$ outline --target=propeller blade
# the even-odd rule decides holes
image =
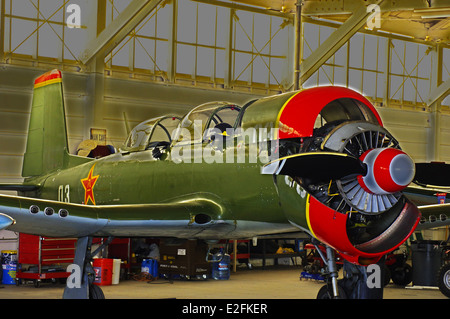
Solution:
[[[311,179],[315,181],[325,181],[339,179],[348,175],[357,174],[366,175],[366,166],[357,158],[346,154],[329,152],[309,152],[307,153],[301,153],[281,158],[264,166],[262,170],[262,174],[288,175]]]
[[[416,173],[413,181],[418,184],[423,185],[430,185],[444,187],[450,187],[450,165],[443,162],[432,162],[430,163],[416,163]]]

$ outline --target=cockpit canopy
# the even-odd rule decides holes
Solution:
[[[149,149],[158,145],[170,145],[172,141],[171,136],[180,123],[180,118],[173,116],[164,116],[144,121],[137,125],[130,133],[124,145],[121,149],[123,151],[127,151],[131,152],[136,151],[141,151]]]
[[[238,116],[241,109],[240,107],[232,103],[226,102],[210,102],[198,106],[188,113],[181,121],[174,138],[174,141],[179,142],[187,142],[200,143],[209,138],[209,135],[213,134],[213,129],[219,130],[226,133],[226,129],[235,128],[238,123]]]
[[[319,87],[296,92],[290,92],[270,97],[250,101],[242,107],[230,102],[211,102],[199,105],[189,112],[181,119],[174,116],[167,116],[155,118],[141,123],[134,127],[121,151],[142,151],[157,146],[181,145],[185,144],[209,142],[213,140],[219,135],[229,135],[230,129],[240,129],[247,137],[248,141],[255,142],[259,140],[277,140],[312,137],[315,129],[321,128],[327,123],[332,123],[338,121],[366,121],[382,125],[381,119],[372,104],[360,94],[352,90],[341,87]],[[258,137],[256,130],[263,135]],[[250,128],[255,130],[246,130]]]
[[[235,127],[238,123],[238,116],[241,108],[233,103],[225,102],[210,102],[198,106],[191,111],[181,119],[175,116],[164,116],[147,120],[137,125],[130,133],[125,143],[120,150],[130,152],[143,151],[158,146],[169,146],[173,141],[195,143],[206,140],[218,129],[222,132],[226,132],[226,129]]]

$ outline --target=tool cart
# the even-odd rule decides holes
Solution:
[[[71,274],[66,271],[67,265],[73,263],[75,252],[76,238],[54,238],[39,236],[24,234],[19,234],[19,249],[18,258],[19,268],[16,274],[16,284],[20,284],[23,280],[33,280],[35,288],[39,287],[42,281],[50,281],[54,283],[58,281],[64,281]]]

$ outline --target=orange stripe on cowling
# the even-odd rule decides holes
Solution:
[[[49,84],[61,82],[62,80],[62,76],[60,71],[55,69],[55,70],[50,71],[39,77],[35,80],[34,86],[35,88],[44,86]]]

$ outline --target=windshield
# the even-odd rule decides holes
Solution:
[[[147,148],[151,148],[157,144],[162,142],[170,144],[172,141],[171,137],[178,126],[180,122],[180,118],[176,117],[164,117],[154,126],[153,131],[148,143]]]
[[[130,133],[122,149],[125,151],[141,151],[153,147],[159,143],[163,143],[170,144],[172,132],[175,130],[179,123],[180,119],[174,116],[167,116],[151,119],[143,122],[137,125]]]
[[[216,128],[224,132],[228,128],[234,128],[240,109],[240,107],[234,104],[226,102],[212,102],[210,103],[202,104],[194,109],[185,116],[182,120],[175,135],[174,140],[178,142],[182,141],[201,142],[207,139],[212,129]]]

